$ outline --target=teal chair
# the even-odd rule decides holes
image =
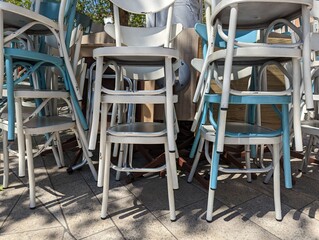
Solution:
[[[55,67],[61,71],[61,75],[64,81],[65,89],[70,92],[71,97],[73,101],[74,108],[77,114],[81,124],[84,130],[89,129],[81,110],[81,108],[77,100],[77,94],[76,96],[77,89],[74,89],[74,85],[71,80],[69,71],[68,71],[63,57],[53,56],[45,53],[43,45],[44,37],[39,37],[40,41],[39,51],[30,51],[30,49],[25,49],[10,47],[5,47],[4,51],[6,82],[4,86],[7,91],[8,115],[9,120],[8,141],[14,141],[14,135],[15,112],[14,101],[14,86],[27,79],[31,80],[31,86],[33,86],[32,80],[35,80],[35,75],[39,80],[37,83],[39,88],[44,88],[45,86],[44,68],[51,66]],[[65,45],[68,50],[72,31],[75,26],[74,21],[75,21],[76,3],[78,1],[67,1],[67,6],[65,14],[65,24],[67,27],[65,37]],[[60,3],[55,1],[45,1],[41,3],[39,13],[55,21],[58,21],[60,5]],[[18,68],[22,68],[26,71],[19,77],[15,79],[13,73]],[[10,45],[14,46],[15,44]]]
[[[9,47],[8,45],[4,48],[5,68],[5,77],[6,81],[4,85],[6,98],[1,99],[7,104],[7,116],[8,126],[7,133],[9,142],[14,140],[16,131],[16,118],[21,116],[16,116],[14,91],[22,82],[29,81],[30,88],[46,90],[47,86],[46,73],[46,69],[50,68],[54,68],[56,72],[63,81],[63,88],[70,93],[73,109],[75,112],[78,129],[81,133],[82,139],[84,139],[83,131],[89,129],[78,101],[78,91],[77,86],[72,79],[72,73],[68,70],[66,58],[47,53],[46,36],[35,35],[33,39],[39,39],[33,43],[27,31],[25,34],[21,34],[18,38],[12,40]],[[38,13],[47,18],[47,21],[53,21],[52,24],[58,24],[61,17],[65,20],[62,25],[67,26],[61,40],[65,41],[66,50],[70,52],[70,42],[72,30],[76,27],[76,23],[75,19],[76,13],[76,5],[77,1],[66,0],[66,4],[64,14],[60,13],[64,9],[60,7],[60,2],[51,0],[41,2]],[[24,137],[20,126],[18,126],[19,164],[19,176],[22,177],[25,175],[25,155]],[[41,100],[36,98],[35,103],[39,107],[41,104]],[[51,30],[55,33],[54,37],[58,37],[56,30]],[[45,114],[42,110],[39,114]],[[61,46],[64,44],[57,44]],[[34,13],[36,17],[38,15]]]

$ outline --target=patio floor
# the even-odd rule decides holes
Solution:
[[[35,158],[37,208],[33,210],[29,209],[27,177],[17,178],[17,161],[13,156],[10,162],[10,187],[0,192],[0,239],[109,239],[257,239],[319,239],[319,179],[318,166],[311,166],[308,173],[296,179],[296,183],[291,191],[282,187],[282,203],[283,221],[279,222],[275,220],[272,196],[272,183],[263,184],[261,175],[251,183],[247,183],[245,175],[237,175],[221,174],[216,196],[214,218],[212,223],[207,223],[205,219],[207,191],[194,180],[192,184],[186,182],[187,175],[181,171],[179,175],[180,189],[175,191],[175,198],[177,213],[177,221],[172,223],[169,219],[166,186],[166,178],[162,178],[157,175],[143,178],[127,185],[124,180],[115,182],[113,170],[111,182],[109,204],[109,218],[101,221],[100,216],[102,188],[97,187],[88,167],[86,166],[70,175],[66,173],[66,168],[58,169],[55,164],[52,154]],[[297,168],[300,163],[301,159],[294,159],[292,163],[294,175],[298,173]],[[66,153],[67,164],[74,156],[74,152],[70,151]],[[0,183],[2,183],[2,162],[0,168]]]

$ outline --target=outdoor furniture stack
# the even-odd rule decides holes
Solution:
[[[174,189],[178,188],[176,165],[177,154],[175,140],[177,132],[177,126],[174,111],[174,104],[177,100],[173,93],[173,85],[175,81],[174,66],[178,63],[179,55],[177,50],[171,47],[171,41],[181,30],[180,25],[172,25],[173,4],[174,0],[159,1],[155,0],[139,0],[132,2],[124,0],[112,0],[114,16],[114,25],[110,24],[105,25],[105,31],[116,40],[116,47],[96,48],[92,54],[96,61],[96,71],[93,118],[89,148],[95,149],[98,130],[100,109],[101,109],[99,173],[99,180],[103,180],[103,194],[101,218],[105,219],[107,215],[108,193],[109,188],[110,168],[123,172],[159,172],[166,169],[167,177],[168,198],[171,221],[176,220],[174,195]],[[133,144],[164,144],[166,164],[156,168],[142,168],[134,167],[133,160]],[[137,14],[154,13],[168,8],[166,24],[162,27],[140,28],[120,26],[119,9],[121,8],[128,12]],[[164,122],[141,122],[136,119],[135,108],[139,104],[160,104],[164,110]],[[101,86],[102,75],[109,66],[115,71],[115,89],[109,89]],[[146,89],[140,88],[144,80],[156,81],[165,78],[165,85],[157,89]],[[114,143],[114,148],[121,151],[115,154],[118,158],[118,165],[111,164],[112,143]],[[133,80],[133,87],[124,86],[124,77],[128,77]],[[108,125],[107,114],[112,104],[112,113],[110,125]],[[117,117],[121,121],[114,121]]]
[[[74,55],[70,56],[69,48],[71,42],[76,43],[82,30],[75,27],[74,21],[76,6],[76,1],[62,0],[61,2],[49,1],[35,1],[32,7],[33,11],[5,2],[0,2],[0,16],[1,20],[0,35],[0,54],[4,56],[5,66],[0,61],[0,71],[1,75],[0,84],[2,99],[0,126],[3,131],[4,167],[4,187],[8,186],[9,159],[8,154],[8,142],[13,142],[16,133],[18,137],[19,171],[19,177],[25,176],[25,143],[26,145],[30,199],[30,208],[35,208],[35,181],[33,163],[33,156],[31,135],[45,135],[46,143],[35,156],[39,155],[45,148],[50,146],[59,167],[64,166],[63,153],[59,132],[65,130],[73,130],[82,149],[94,177],[97,175],[90,158],[91,154],[88,150],[88,144],[83,131],[88,128],[78,101],[81,97],[74,73],[78,63],[71,64],[70,58],[77,62],[78,48],[74,51]],[[57,46],[59,56],[53,55],[42,46],[48,47],[52,43]],[[24,111],[23,105],[31,106],[31,112]],[[72,42],[71,40],[72,32],[74,32]],[[64,104],[60,105],[62,99]]]
[[[208,47],[206,56],[201,66],[201,73],[194,99],[195,103],[202,96],[204,105],[199,130],[203,139],[213,143],[213,149],[211,159],[210,184],[206,220],[212,222],[214,196],[217,184],[218,169],[231,173],[237,172],[242,173],[251,173],[271,170],[274,175],[274,196],[276,217],[277,221],[282,219],[280,200],[280,186],[278,162],[280,157],[279,145],[282,141],[282,148],[285,182],[286,189],[292,187],[290,160],[290,129],[288,105],[292,102],[291,111],[293,122],[293,130],[296,151],[303,151],[300,123],[300,96],[301,82],[305,89],[305,99],[308,110],[313,111],[313,103],[310,74],[310,17],[309,13],[312,6],[312,0],[297,1],[235,0],[211,1],[207,0],[206,3],[208,7],[206,13],[207,21]],[[223,169],[219,167],[219,157],[223,153],[225,144],[245,145],[246,154],[250,152],[249,146],[271,144],[273,162],[270,166],[260,169],[252,169],[250,165],[250,156],[246,157],[246,170]],[[244,123],[229,123],[227,117],[229,105],[238,103],[251,105],[278,104],[282,106],[280,111],[277,110],[281,117],[281,128],[274,130],[262,127],[259,121]],[[255,79],[259,79],[253,88],[243,91],[231,89],[231,80],[236,78],[238,66],[255,68],[258,74]],[[283,72],[287,80],[284,88],[280,91],[271,91],[267,89],[267,78],[265,73],[268,66],[275,66]],[[286,25],[297,37],[291,44],[271,44],[267,41],[269,35],[273,30]],[[259,30],[261,39],[257,42],[243,42],[237,39],[238,30]],[[213,94],[208,94],[209,83],[212,78],[221,90],[220,96]],[[290,22],[300,16],[302,24],[302,31]],[[216,123],[211,108],[212,103],[219,104]],[[219,37],[225,41],[225,48],[219,49],[216,38]],[[291,65],[290,71],[283,67]],[[302,74],[300,71],[301,65],[302,58]],[[204,144],[202,140],[200,147]]]

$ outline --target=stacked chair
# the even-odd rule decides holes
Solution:
[[[211,159],[211,168],[206,221],[212,221],[213,204],[215,191],[217,187],[218,170],[231,173],[247,173],[247,174],[273,171],[275,214],[277,220],[282,220],[280,194],[280,176],[279,161],[282,147],[283,162],[286,188],[292,188],[290,160],[290,128],[288,107],[292,104],[295,146],[298,151],[302,151],[302,142],[300,124],[300,104],[301,68],[299,60],[303,57],[303,82],[305,87],[307,108],[313,111],[313,107],[309,61],[310,57],[309,24],[309,9],[312,5],[312,1],[254,1],[246,0],[242,1],[231,0],[227,1],[205,1],[208,7],[206,12],[208,41],[207,54],[201,66],[201,74],[194,98],[196,102],[202,94],[203,109],[201,114],[199,130],[201,138],[197,153],[198,156],[205,141],[213,143],[212,155],[207,157]],[[261,125],[260,121],[254,122],[230,122],[227,118],[228,107],[233,104],[256,105],[281,105],[281,109],[277,111],[281,119],[279,129],[270,129]],[[223,151],[225,145],[244,145],[246,154],[246,169],[224,169],[219,167],[219,158]],[[257,83],[253,89],[249,87],[247,91],[240,91],[231,88],[231,80],[236,79],[238,67],[253,67],[257,70]],[[254,169],[250,165],[249,146],[268,145],[272,153],[273,163],[267,167]],[[285,25],[298,35],[298,40],[290,44],[268,44],[268,36],[273,29]],[[275,66],[290,80],[281,91],[271,91],[267,89],[267,79],[266,74],[267,66]],[[236,37],[239,29],[256,30],[261,29],[261,41],[256,43],[239,41]],[[212,78],[221,91],[220,95],[207,93]],[[302,32],[290,22],[297,16],[301,16],[303,25]],[[225,48],[218,48],[217,35],[225,41]],[[292,72],[287,71],[282,64],[292,62]],[[213,105],[218,105],[217,118],[214,118]],[[276,4],[276,11],[270,11],[274,6]],[[196,157],[195,169],[198,161]],[[294,89],[293,94],[290,87]]]
[[[173,103],[178,100],[173,94],[173,86],[175,79],[174,71],[178,63],[179,55],[177,50],[171,48],[171,41],[182,30],[180,25],[172,25],[173,0],[158,1],[154,0],[140,0],[132,2],[123,0],[112,0],[114,8],[114,25],[105,24],[105,31],[116,40],[116,46],[95,49],[93,53],[96,63],[96,73],[92,127],[89,146],[91,150],[95,148],[99,123],[99,115],[101,111],[100,140],[100,158],[98,179],[103,180],[103,194],[101,218],[107,218],[107,208],[110,172],[110,168],[123,172],[158,172],[166,169],[170,218],[173,222],[176,218],[174,198],[174,189],[178,188],[176,168],[176,160],[177,154],[175,144],[177,129]],[[133,165],[133,144],[163,144],[165,149],[166,165],[155,168],[138,168]],[[156,13],[168,7],[167,21],[165,26],[150,28],[137,28],[121,26],[119,16],[119,8],[128,12],[137,14]],[[154,104],[161,105],[164,109],[164,122],[140,122],[134,111],[137,104]],[[115,71],[115,89],[101,87],[102,74],[109,67]],[[141,87],[144,80],[157,80],[165,77],[165,87],[147,90]],[[118,165],[111,164],[111,147],[113,142],[115,149],[119,148],[126,153],[119,154]],[[130,78],[133,84],[132,89],[123,83],[126,77]],[[112,105],[112,114],[110,124],[108,125],[107,113]],[[121,121],[115,121],[114,118],[121,119]],[[129,109],[129,115],[125,110]]]
[[[302,133],[309,137],[308,142],[306,148],[304,157],[300,167],[300,171],[307,174],[307,168],[312,151],[313,147],[318,143],[319,129],[319,122],[318,118],[319,114],[318,104],[319,98],[319,87],[318,83],[319,75],[318,67],[319,61],[318,56],[319,44],[318,46],[319,40],[319,31],[318,27],[319,15],[319,2],[315,0],[313,2],[313,7],[311,11],[311,15],[314,19],[313,23],[313,27],[311,37],[311,49],[312,53],[311,60],[311,74],[313,89],[313,98],[314,102],[315,110],[313,114],[306,114],[306,117],[300,116],[305,119],[301,123]],[[302,94],[302,99],[304,103],[305,98],[304,94]]]
[[[51,145],[52,150],[56,159],[58,166],[64,166],[63,153],[59,132],[67,130],[73,130],[94,177],[97,175],[91,160],[84,132],[87,126],[78,101],[79,91],[75,77],[77,63],[72,64],[69,58],[78,59],[79,47],[80,42],[74,39],[80,39],[81,33],[81,27],[75,28],[74,20],[76,1],[64,1],[58,2],[52,1],[37,1],[34,8],[35,12],[7,3],[0,6],[9,15],[23,13],[34,22],[16,30],[12,26],[4,30],[9,36],[5,38],[6,46],[3,50],[5,59],[5,81],[3,95],[8,97],[3,99],[4,106],[1,110],[0,126],[3,130],[4,158],[4,187],[8,186],[9,161],[8,156],[8,142],[14,140],[15,132],[18,137],[19,165],[19,175],[24,176],[25,150],[26,144],[30,199],[30,208],[35,208],[35,183],[33,163],[33,158],[38,155],[47,147]],[[59,55],[51,55],[47,48],[52,39],[37,35],[32,26],[39,25],[43,28],[47,28],[46,36],[49,32],[54,36]],[[44,135],[47,143],[34,155],[33,153],[31,135]],[[23,110],[27,100],[34,107],[29,113]],[[69,50],[71,41],[77,45],[71,57]]]

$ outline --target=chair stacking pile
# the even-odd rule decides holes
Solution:
[[[307,174],[307,167],[309,163],[309,159],[311,155],[313,147],[317,145],[319,133],[318,103],[319,99],[319,87],[318,83],[319,75],[319,67],[318,69],[319,63],[318,53],[319,49],[319,31],[318,27],[319,15],[319,1],[313,1],[313,7],[311,11],[311,16],[313,19],[313,27],[311,35],[311,49],[312,53],[311,60],[311,75],[313,90],[313,97],[315,109],[314,108],[314,113],[310,113],[304,114],[307,116],[301,116],[303,120],[301,123],[301,128],[304,135],[309,137],[304,156],[303,160],[300,167],[300,171]],[[302,94],[302,107],[305,102],[305,94]]]
[[[290,160],[290,128],[288,107],[292,101],[293,126],[295,141],[295,147],[297,151],[302,151],[302,143],[300,123],[300,99],[301,73],[300,59],[303,59],[302,75],[306,94],[306,101],[308,110],[313,110],[312,94],[310,76],[310,43],[309,38],[310,34],[309,11],[312,5],[312,1],[249,1],[228,0],[226,1],[206,1],[207,33],[208,48],[206,56],[201,66],[201,74],[194,98],[196,102],[202,94],[204,106],[201,116],[201,123],[199,127],[201,138],[198,151],[203,147],[204,141],[213,143],[213,148],[211,158],[210,184],[206,220],[212,221],[214,194],[217,187],[217,178],[219,170],[232,173],[237,172],[250,174],[270,171],[274,172],[274,196],[276,219],[282,220],[280,201],[280,184],[278,163],[280,158],[280,146],[282,146],[283,161],[286,188],[292,188]],[[250,146],[263,145],[270,145],[273,163],[267,167],[259,169],[253,169],[250,165],[250,156],[246,155],[246,169],[224,169],[219,167],[219,159],[224,150],[224,144],[244,145],[246,154],[250,152]],[[255,118],[254,111],[249,112],[251,119],[257,119],[257,121],[250,121],[242,123],[230,122],[227,118],[228,107],[233,104],[239,104],[252,105],[254,110],[255,106],[266,105],[281,105],[281,110],[276,110],[281,118],[279,130],[266,128],[260,124],[260,115]],[[260,80],[243,92],[232,88],[231,83],[238,75],[238,67],[252,67],[257,74],[251,78]],[[280,91],[270,91],[267,87],[267,78],[266,71],[269,66],[275,66],[282,71],[288,81]],[[268,37],[273,30],[287,25],[298,37],[289,44],[272,44],[268,42]],[[239,30],[260,30],[260,38],[258,42],[247,42],[238,38]],[[208,94],[212,78],[221,91],[220,95]],[[291,21],[299,16],[302,20],[302,33]],[[215,119],[212,109],[213,104],[218,105],[217,116]],[[217,36],[225,42],[225,48],[218,48],[219,41]],[[284,67],[289,64],[293,65],[291,71]],[[272,11],[274,5],[276,5],[276,11]],[[195,168],[198,160],[196,157]]]
[[[101,218],[107,218],[107,208],[110,172],[110,168],[124,172],[158,172],[166,169],[170,217],[171,221],[176,219],[175,213],[174,194],[173,190],[178,188],[176,168],[176,156],[175,139],[177,131],[174,114],[174,102],[178,101],[173,95],[173,86],[175,79],[174,69],[178,63],[178,51],[171,47],[171,41],[181,29],[180,25],[171,25],[174,0],[157,1],[153,0],[140,0],[132,2],[123,0],[112,0],[114,8],[114,25],[105,24],[105,31],[116,40],[116,47],[95,48],[93,55],[96,60],[96,75],[95,84],[93,120],[90,141],[90,149],[95,148],[100,110],[101,108],[99,181],[103,179],[103,197]],[[136,144],[164,144],[165,151],[166,165],[156,168],[140,168],[134,167],[132,146]],[[128,12],[137,14],[154,13],[168,8],[167,21],[165,27],[139,28],[120,26],[119,11],[120,7]],[[140,122],[135,113],[136,106],[144,104],[154,104],[161,105],[164,111],[164,122]],[[115,89],[101,87],[102,74],[109,67],[115,71]],[[158,89],[147,89],[141,88],[145,79],[154,81],[165,78],[165,86]],[[111,147],[113,142],[116,149],[120,149],[117,166],[111,163]],[[110,127],[108,124],[107,113],[112,104],[112,113]],[[134,82],[132,87],[123,84],[126,76]]]
[[[25,173],[25,148],[27,153],[27,158],[30,194],[30,208],[35,208],[35,185],[31,136],[36,135],[45,135],[46,143],[35,156],[39,155],[46,147],[51,146],[55,158],[59,167],[64,166],[63,153],[59,132],[66,130],[73,130],[94,177],[97,175],[90,158],[91,154],[88,150],[88,144],[85,138],[84,130],[88,128],[77,98],[81,98],[74,72],[76,71],[79,51],[78,46],[71,57],[70,43],[80,43],[78,40],[82,30],[75,25],[75,18],[76,1],[61,0],[61,2],[51,1],[36,1],[33,11],[16,6],[10,3],[0,2],[0,8],[3,13],[4,31],[5,35],[4,40],[5,46],[1,49],[4,55],[5,63],[5,74],[1,76],[4,81],[2,95],[2,106],[0,118],[0,126],[3,131],[4,167],[4,187],[8,187],[8,173],[9,169],[8,150],[8,143],[14,140],[16,133],[18,140],[19,164],[19,176],[23,177]],[[52,38],[58,48],[58,55],[54,55],[48,50],[48,46],[52,46]],[[25,111],[25,105],[32,106],[32,111]],[[22,21],[15,21],[16,18],[22,18]],[[71,58],[75,61],[72,68]]]

